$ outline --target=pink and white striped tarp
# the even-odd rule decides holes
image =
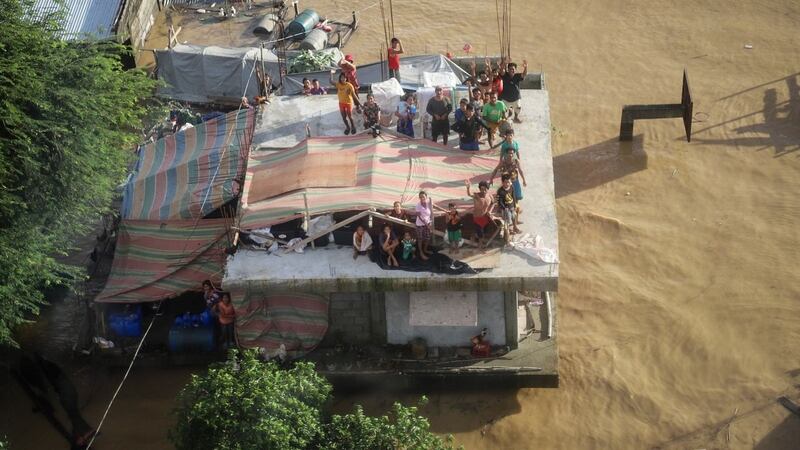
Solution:
[[[449,148],[423,139],[410,139],[386,133],[376,138],[366,135],[310,138],[287,150],[263,152],[251,152],[241,200],[240,216],[242,229],[254,229],[288,221],[303,216],[305,209],[304,193],[307,197],[309,211],[312,216],[339,211],[391,208],[394,201],[400,201],[405,208],[412,208],[417,203],[419,190],[425,190],[435,204],[445,208],[450,201],[464,208],[473,204],[466,194],[464,180],[470,180],[475,190],[478,181],[487,180],[498,162],[497,151],[470,152]],[[357,156],[356,182],[354,186],[338,187],[306,187],[269,198],[251,202],[248,194],[258,173],[268,170],[273,173],[280,173],[281,168],[289,168],[297,165],[297,161],[309,154],[352,152]]]

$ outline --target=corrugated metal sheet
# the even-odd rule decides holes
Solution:
[[[86,38],[105,39],[111,38],[116,33],[116,21],[124,0],[64,0],[68,12],[65,19],[63,37],[65,39],[82,39]],[[34,6],[34,10],[40,14],[54,11],[59,7],[55,0],[38,0]]]

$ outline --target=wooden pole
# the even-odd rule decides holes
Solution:
[[[299,246],[301,248],[313,240],[323,236],[358,220],[369,215],[371,211],[366,210],[349,218],[337,223],[330,227],[310,235],[306,238],[288,247],[284,253],[289,253]]]
[[[310,229],[310,213],[308,204],[307,193],[304,192],[303,195],[304,200],[305,212],[306,227],[307,233]],[[312,249],[315,249],[315,243],[313,239],[311,242]]]

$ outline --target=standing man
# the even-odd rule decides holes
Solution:
[[[399,71],[400,67],[400,57],[399,55],[404,53],[404,49],[401,41],[397,38],[393,36],[388,52],[388,58],[389,76],[394,78],[400,83],[400,75]]]
[[[489,129],[482,119],[476,115],[472,104],[467,104],[465,107],[465,117],[456,130],[459,134],[460,140],[459,145],[460,150],[479,151],[479,144],[478,139],[483,128],[489,130]]]
[[[504,86],[503,90],[499,98],[514,112],[514,123],[522,123],[519,118],[521,94],[519,84],[526,77],[528,69],[527,61],[523,59],[523,74],[516,73],[517,65],[513,62],[507,64],[506,70],[501,63],[500,72]]]
[[[494,138],[500,125],[507,117],[508,108],[503,101],[498,101],[496,92],[489,92],[489,102],[484,105],[482,112],[483,119],[487,122],[489,129],[488,143],[490,147],[493,147]]]
[[[449,113],[452,112],[452,105],[449,100],[443,96],[443,89],[440,87],[435,87],[435,97],[429,100],[425,111],[432,116],[431,129],[432,140],[436,142],[439,135],[443,135],[443,144],[447,145],[450,128],[449,119]]]
[[[493,197],[489,192],[489,184],[485,181],[479,182],[479,192],[475,193],[471,193],[471,184],[469,180],[465,180],[467,195],[473,199],[473,214],[474,230],[473,239],[479,248],[483,248],[485,244],[486,227],[492,222],[491,212],[494,205],[494,201]]]

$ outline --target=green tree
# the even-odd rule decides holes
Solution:
[[[124,178],[146,111],[142,100],[152,95],[154,83],[143,71],[122,69],[121,56],[128,49],[111,42],[68,42],[61,39],[63,11],[38,17],[31,9],[33,0],[0,0],[0,343],[13,343],[12,329],[36,313],[44,300],[42,289],[53,285],[68,284],[80,276],[80,269],[60,263],[56,257],[70,251],[74,237],[86,232],[99,215],[108,210],[115,188]]]
[[[177,449],[295,449],[324,448],[333,450],[348,449],[396,449],[443,450],[452,448],[451,437],[444,440],[431,433],[428,420],[418,415],[417,408],[395,404],[391,416],[374,417],[366,416],[360,406],[353,413],[342,416],[336,415],[326,422],[323,407],[330,399],[331,385],[314,370],[313,364],[300,362],[288,370],[281,369],[274,364],[260,362],[255,351],[231,352],[227,362],[214,365],[204,375],[195,375],[179,395],[176,410],[177,421],[169,437]]]
[[[203,376],[193,375],[189,383],[178,395],[177,422],[169,437],[178,449],[305,449],[322,434],[321,410],[331,391],[330,385],[317,374],[311,363],[300,363],[290,370],[281,370],[273,363],[261,363],[253,351],[239,353],[233,350],[228,361],[213,366]]]
[[[394,403],[391,416],[372,417],[365,415],[362,407],[357,405],[354,412],[343,416],[335,415],[327,426],[326,431],[325,441],[321,447],[330,450],[358,450],[362,449],[383,450],[408,449],[431,450],[445,450],[453,448],[452,436],[443,439],[430,432],[430,425],[427,419],[419,415],[417,407],[406,407],[399,403]],[[421,405],[426,402],[424,396]]]

